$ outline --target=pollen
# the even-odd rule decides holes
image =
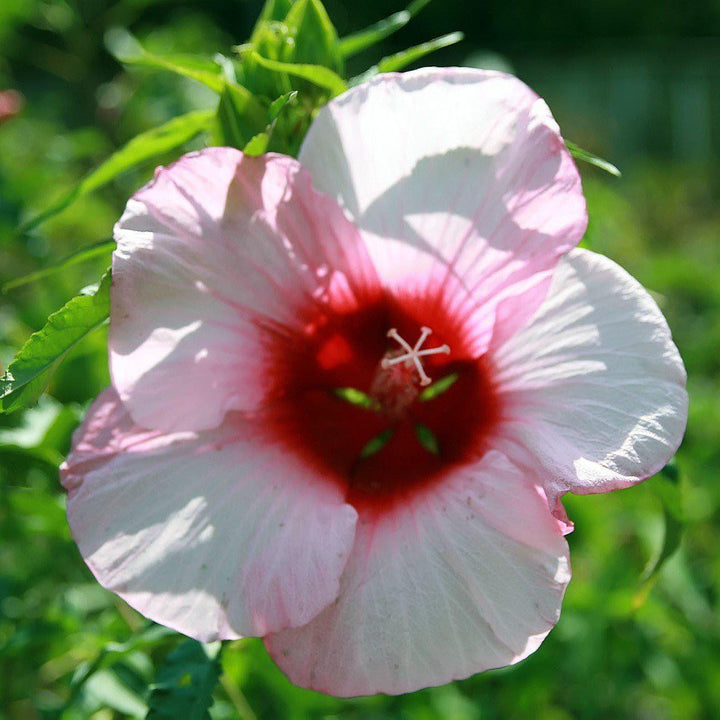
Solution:
[[[417,372],[422,386],[426,386],[431,383],[431,379],[426,373],[423,366],[421,358],[432,355],[441,354],[448,354],[451,352],[448,345],[422,349],[426,339],[432,334],[432,330],[428,327],[421,327],[421,334],[413,347],[404,339],[399,334],[396,328],[391,328],[388,332],[386,336],[398,342],[401,347],[405,352],[403,354],[392,357],[386,357],[381,360],[381,368],[386,369],[393,365],[404,362],[408,365],[413,364]]]

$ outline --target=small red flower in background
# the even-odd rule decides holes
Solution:
[[[226,147],[184,156],[133,197],[116,229],[110,340],[112,386],[93,405],[62,471],[73,535],[96,578],[148,617],[204,641],[262,635],[273,658],[294,683],[341,696],[406,692],[516,662],[536,649],[555,623],[570,574],[562,493],[599,492],[630,485],[659,471],[680,443],[686,419],[685,373],[664,319],[648,294],[613,261],[575,248],[586,228],[586,212],[578,173],[545,103],[519,81],[501,73],[433,69],[376,78],[330,103],[315,119],[297,161],[277,154],[253,159]]]
[[[21,112],[24,106],[25,102],[23,95],[18,91],[10,89],[8,90],[0,91],[0,124],[10,120]]]

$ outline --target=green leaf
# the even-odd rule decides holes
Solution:
[[[143,54],[131,60],[124,60],[125,64],[135,66],[168,71],[203,84],[218,94],[222,92],[226,84],[226,80],[222,73],[222,69],[218,64],[216,70],[208,69],[208,61],[194,56],[173,55],[169,56],[158,56],[143,50]]]
[[[405,10],[396,13],[385,19],[363,30],[348,36],[340,40],[340,51],[345,59],[352,57],[366,49],[380,42],[406,25],[411,20],[411,15]]]
[[[278,118],[284,108],[296,98],[298,92],[292,91],[284,94],[277,98],[269,107],[263,119],[253,106],[249,108],[252,114],[248,115],[248,106],[244,92],[238,93],[236,87],[228,86],[218,108],[218,127],[219,135],[218,139],[221,144],[241,148],[246,155],[257,156],[266,152]],[[259,127],[265,127],[262,131],[258,132]]]
[[[19,463],[37,463],[55,471],[62,461],[69,442],[72,431],[76,428],[80,420],[79,408],[72,405],[64,405],[49,397],[41,398],[37,405],[20,414],[17,425],[13,427],[0,427],[0,464],[9,467],[13,464],[17,468]]]
[[[88,681],[97,673],[114,665],[119,661],[138,651],[156,648],[164,644],[169,638],[177,636],[175,632],[150,622],[144,630],[136,634],[124,643],[108,642],[100,651],[94,660],[82,663],[77,668],[72,678],[70,686],[70,693],[63,705],[60,714],[73,705],[76,699]]]
[[[377,66],[377,72],[382,73],[396,72],[403,69],[407,66],[421,59],[427,55],[438,50],[458,43],[463,40],[464,36],[462,32],[453,32],[395,54],[385,58],[380,61]]]
[[[337,73],[342,73],[342,60],[337,33],[320,0],[297,0],[288,13],[284,22],[288,30],[289,36],[294,42],[283,45],[282,60],[297,64],[307,64],[327,67]]]
[[[258,96],[274,97],[292,90],[288,75],[271,72],[261,66],[256,62],[254,53],[273,60],[282,60],[283,47],[293,42],[284,21],[292,6],[291,0],[275,2],[268,0],[248,42],[233,47],[234,51],[239,54],[241,61],[242,83]]]
[[[674,458],[660,471],[660,476],[667,480],[669,484],[668,487],[678,488],[681,480],[680,471]],[[669,498],[667,499],[679,500],[679,498]]]
[[[337,34],[320,0],[297,0],[288,6],[287,12],[283,17],[281,3],[266,4],[261,19],[256,25],[249,43],[234,47],[241,57],[243,83],[259,96],[273,97],[297,88],[317,95],[313,86],[329,89],[336,94],[346,89],[341,78],[343,61],[339,49]],[[301,82],[291,82],[291,78],[300,78]]]
[[[97,289],[91,294],[81,294],[72,299],[62,308],[49,317],[45,326],[30,337],[0,379],[0,412],[9,412],[35,404],[46,387],[54,371],[71,349],[106,320],[109,314],[109,291],[111,280],[109,271],[103,277]]]
[[[259,26],[266,23],[283,21],[291,9],[293,4],[292,0],[266,0],[255,27],[251,43]]]
[[[440,449],[436,434],[426,426],[421,424],[416,424],[415,429],[416,435],[421,445],[429,452],[435,455],[439,455]]]
[[[258,156],[268,151],[267,150],[279,116],[287,105],[296,99],[297,91],[292,91],[282,95],[274,101],[269,107],[267,113],[268,124],[263,132],[257,134],[251,138],[243,148],[243,152],[247,155],[254,156]]]
[[[143,717],[147,712],[148,708],[136,691],[125,683],[115,669],[106,669],[94,674],[86,683],[85,692],[95,702],[99,704],[104,708],[110,708],[127,717]]]
[[[147,720],[177,719],[188,720],[210,720],[208,709],[213,703],[212,696],[221,674],[220,658],[221,644],[204,645],[189,639],[180,643],[167,657],[157,676],[157,681],[151,688],[151,692],[148,702],[149,710]]]
[[[115,247],[115,241],[112,239],[107,239],[92,244],[80,249],[54,264],[37,271],[16,279],[9,281],[2,286],[2,292],[4,293],[16,288],[45,278],[63,271],[68,268],[95,258],[104,256]]]
[[[265,58],[252,51],[252,58],[257,64],[266,69],[278,73],[284,73],[310,82],[329,91],[333,97],[342,93],[347,89],[346,83],[338,74],[326,67],[317,65],[286,63]]]
[[[403,27],[432,0],[416,0],[404,10],[396,13],[365,29],[352,34],[340,40],[339,44],[340,52],[345,60],[380,42]]]
[[[41,446],[33,448],[21,448],[15,445],[6,445],[0,444],[0,465],[18,468],[23,464],[33,463],[56,472],[58,467],[64,459],[64,453],[60,453],[52,449],[45,448]]]
[[[432,0],[414,0],[410,4],[407,9],[413,17],[417,15],[420,11],[426,7]]]
[[[22,414],[17,425],[13,427],[0,427],[0,446],[11,445],[26,449],[40,446],[44,444],[44,437],[63,410],[63,405],[51,398],[47,397],[41,399],[37,406]]]
[[[19,423],[13,427],[0,427],[0,463],[9,457],[25,456],[26,459],[37,461],[55,468],[61,463],[72,432],[80,420],[79,408],[71,405],[63,405],[49,397],[43,397],[36,406],[19,415]]]
[[[156,624],[152,622],[148,622],[147,626],[139,633],[134,634],[130,639],[123,643],[110,642],[105,646],[104,651],[106,658],[101,664],[102,668],[109,666],[114,658],[120,658],[139,650],[151,649],[163,644],[170,638],[177,637],[177,633],[169,628]]]
[[[226,82],[222,66],[211,59],[197,55],[179,54],[159,56],[145,50],[135,37],[124,28],[113,28],[106,33],[105,40],[106,44],[111,53],[123,64],[167,71],[202,83],[218,94],[222,92]]]
[[[243,153],[249,156],[258,156],[266,153],[270,138],[269,132],[264,132],[256,135],[243,147]]]
[[[644,603],[658,578],[659,574],[667,560],[673,556],[680,546],[684,528],[684,521],[682,511],[682,499],[680,481],[680,474],[674,459],[651,481],[650,487],[654,489],[661,502],[664,527],[662,543],[655,554],[650,560],[642,575],[640,588],[636,594],[633,603],[636,609]]]
[[[663,512],[665,527],[662,546],[646,575],[648,579],[657,574],[661,569],[667,560],[679,549],[682,538],[683,530],[683,524],[664,504]]]
[[[274,97],[292,90],[289,77],[283,73],[279,74],[269,71],[260,65],[255,59],[256,54],[272,60],[282,60],[281,54],[285,45],[293,42],[284,23],[275,21],[257,23],[249,43],[234,46],[233,50],[240,56],[241,62],[242,83],[256,95],[264,97]]]
[[[138,135],[111,156],[63,197],[37,216],[21,226],[21,231],[25,232],[37,226],[65,209],[78,199],[102,187],[129,170],[179,147],[203,131],[209,130],[216,111],[202,110],[193,112],[174,118],[166,123]]]
[[[227,84],[221,96],[217,111],[217,121],[221,144],[243,149],[258,133],[265,131],[266,126],[266,111],[246,88],[237,85]]]
[[[69,540],[70,536],[65,509],[64,499],[61,494],[53,494],[30,487],[17,487],[6,497],[9,502],[8,511],[23,519],[23,524],[37,537],[41,535]],[[3,457],[2,461],[7,463],[6,468],[19,468],[18,464],[9,457]],[[48,471],[55,475],[62,458],[48,466]],[[42,448],[36,448],[36,452],[42,452]],[[32,459],[39,460],[38,456]]]
[[[284,108],[290,103],[295,102],[298,92],[296,91],[291,91],[282,95],[270,104],[268,111],[268,123],[271,123],[276,120]]]
[[[620,177],[623,175],[618,168],[610,162],[599,157],[581,148],[575,144],[566,140],[565,143],[569,151],[574,158],[581,160],[601,169],[616,177]]]

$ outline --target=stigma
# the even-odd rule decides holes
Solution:
[[[421,358],[432,355],[441,354],[447,354],[451,352],[449,346],[445,344],[437,347],[422,349],[426,339],[432,334],[432,330],[424,325],[421,329],[421,334],[413,347],[400,336],[396,328],[391,328],[387,333],[387,337],[397,341],[405,352],[403,354],[384,357],[381,362],[381,368],[387,369],[394,365],[404,362],[407,368],[413,365],[420,379],[420,385],[425,386],[431,384],[431,379],[425,371]]]

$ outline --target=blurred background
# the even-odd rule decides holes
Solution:
[[[395,36],[352,60],[349,73],[360,72],[382,56],[451,31],[463,30],[466,41],[427,58],[424,64],[488,66],[513,72],[546,98],[567,138],[618,165],[624,174],[620,180],[583,163],[580,167],[591,213],[587,245],[619,262],[654,293],[669,321],[688,370],[691,402],[688,432],[677,459],[678,476],[658,477],[633,489],[602,496],[568,497],[566,504],[577,530],[569,537],[575,571],[559,624],[538,652],[518,666],[403,697],[342,701],[294,688],[274,667],[257,640],[239,641],[223,654],[224,678],[210,713],[214,720],[246,720],[324,718],[431,720],[618,718],[720,718],[720,208],[720,3],[716,0],[562,2],[436,0]],[[17,224],[48,206],[131,136],[190,109],[211,107],[213,94],[193,82],[147,70],[125,70],[112,55],[118,27],[131,30],[153,53],[230,53],[230,47],[247,39],[262,3],[237,0],[1,0],[0,19],[0,284],[48,265],[87,244],[108,238],[128,196],[150,176],[152,166],[129,173],[27,235],[17,235]],[[48,396],[33,411],[0,417],[0,719],[110,720],[145,716],[144,694],[157,663],[176,641],[170,635],[128,646],[146,622],[93,581],[68,533],[56,467],[87,404],[108,381],[102,330],[77,347],[53,379]],[[0,367],[5,368],[20,345],[54,311],[87,284],[96,282],[109,254],[0,295]],[[342,37],[403,8],[401,2],[327,0],[327,10]],[[661,553],[674,550],[681,533],[680,547],[649,581],[646,572]],[[89,667],[99,671],[82,687],[76,681]]]

